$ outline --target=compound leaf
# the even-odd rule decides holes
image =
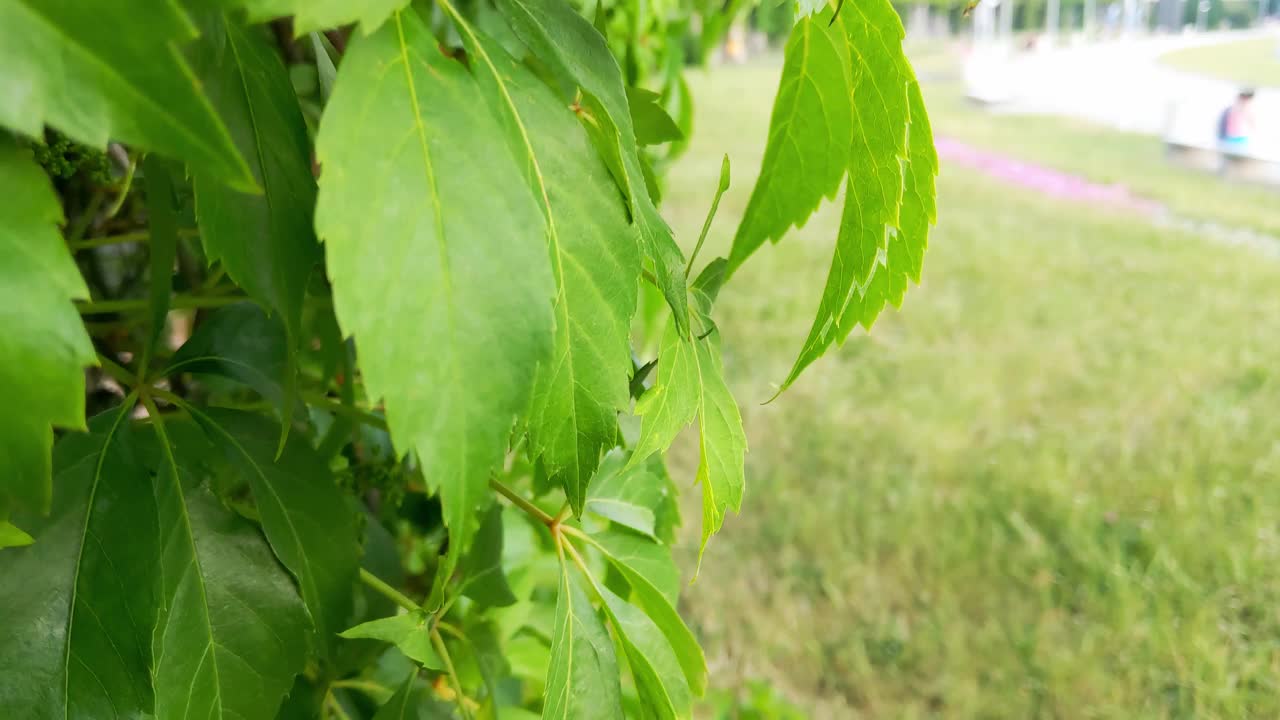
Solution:
[[[842,179],[846,181],[844,209],[831,266],[813,325],[779,393],[834,343],[842,343],[855,325],[869,327],[887,302],[900,304],[909,280],[918,280],[929,228],[935,217],[934,182],[938,165],[928,121],[913,72],[901,48],[904,32],[896,11],[887,0],[847,3],[837,15],[833,8],[799,21],[790,39],[761,172],[733,244],[728,269],[731,273],[767,239],[778,240],[789,227],[801,225],[824,198],[834,195]]]
[[[786,45],[783,72],[775,99],[761,171],[737,230],[728,262],[735,269],[767,239],[777,241],[789,227],[802,225],[825,197],[833,197],[847,171],[854,120],[853,109],[847,97],[853,90],[849,43],[839,16],[833,25],[828,13],[822,17],[802,20],[793,29]]]
[[[629,340],[631,316],[635,313],[640,257],[619,196],[572,113],[545,84],[513,59],[498,44],[485,38],[460,19],[458,24],[472,54],[475,72],[490,88],[487,96],[505,123],[510,144],[544,216],[549,259],[556,284],[554,345],[550,361],[538,369],[528,427],[535,454],[552,479],[561,483],[576,513],[581,513],[590,480],[604,451],[615,444],[618,413],[629,406],[628,376],[631,370]]]
[[[726,510],[739,511],[745,486],[744,469],[746,438],[737,404],[724,379],[719,344],[719,333],[713,328],[703,337],[688,341],[679,337],[674,328],[668,327],[660,350],[655,383],[636,404],[636,413],[642,416],[641,433],[629,464],[633,465],[667,448],[680,430],[697,416],[698,422],[700,461],[696,476],[703,493],[703,514],[701,552],[709,539],[722,525]]]
[[[621,72],[602,35],[565,0],[498,0],[498,6],[516,34],[558,79],[563,100],[576,108],[600,154],[626,198],[643,247],[682,333],[688,330],[688,311],[685,297],[684,258],[667,225],[658,212],[646,188],[641,158]]]
[[[30,152],[0,135],[0,195],[5,198],[0,215],[0,327],[0,390],[16,411],[4,413],[0,421],[0,512],[8,505],[19,505],[40,513],[48,511],[52,497],[50,451],[53,444],[52,425],[73,429],[84,429],[84,366],[96,364],[96,353],[71,299],[90,296],[56,226],[62,219],[62,210],[49,180],[31,158]],[[3,77],[11,77],[13,71],[6,69]],[[6,52],[0,40],[0,58]]]
[[[319,131],[317,154],[323,167],[315,227],[325,242],[337,316],[344,331],[357,337],[367,392],[371,398],[383,398],[393,439],[402,451],[414,450],[432,488],[439,490],[450,536],[448,567],[470,543],[481,505],[489,499],[488,474],[501,461],[515,416],[527,408],[535,369],[549,357],[555,284],[548,263],[541,216],[529,191],[510,182],[521,174],[475,80],[461,64],[439,53],[433,36],[415,13],[405,10],[370,36],[355,38],[345,57]]]
[[[38,0],[8,0],[0,4],[0,88],[0,124],[34,138],[40,136],[46,123],[81,143],[102,149],[110,138],[137,145],[188,163],[194,171],[250,192],[257,188],[252,174],[177,48],[196,36],[196,28],[173,0],[117,0],[87,3]]]

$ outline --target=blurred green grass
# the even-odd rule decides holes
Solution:
[[[922,286],[908,292],[905,305],[824,358],[774,403],[760,406],[786,374],[811,320],[830,259],[839,213],[829,205],[777,247],[763,247],[726,288],[716,309],[730,382],[740,400],[750,443],[747,502],[710,544],[699,576],[681,602],[706,645],[715,683],[730,690],[763,678],[817,718],[1231,718],[1280,716],[1280,374],[1280,264],[1246,249],[1219,246],[1194,235],[1151,227],[1141,218],[1050,200],[945,164],[939,182],[939,224],[931,238]],[[688,154],[669,173],[663,210],[685,242],[696,238],[726,151],[735,175],[702,257],[725,254],[760,164],[777,66],[764,63],[692,74],[698,125]],[[1088,164],[1123,176],[1133,159],[1094,146],[1130,147],[1131,139],[1090,128],[1088,134],[1057,134],[1058,121],[991,118],[945,100],[953,86],[925,86],[937,133],[977,142],[975,127],[1008,122],[989,131],[993,149],[1026,150],[1069,170]],[[692,482],[697,447],[685,441],[677,446],[672,467],[679,481]],[[683,562],[694,566],[698,513],[690,506]],[[1225,209],[1224,223],[1250,212],[1266,221],[1276,208],[1243,204]],[[1141,171],[1153,188],[1159,179],[1154,165]]]
[[[1214,76],[1247,85],[1280,87],[1280,39],[1273,35],[1230,42],[1183,49],[1165,54],[1161,60],[1171,66],[1187,71]]]

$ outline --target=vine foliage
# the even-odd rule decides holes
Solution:
[[[697,242],[679,242],[659,212],[662,169],[686,147],[693,116],[684,63],[706,55],[746,3],[567,0],[89,0],[0,0],[0,383],[11,409],[0,422],[0,706],[14,718],[130,718],[689,717],[709,678],[699,639],[677,612],[682,575],[670,554],[679,523],[678,487],[701,486],[701,548],[744,501],[746,433],[726,376],[714,305],[721,288],[766,240],[775,242],[843,189],[843,216],[815,321],[783,386],[917,282],[934,209],[935,153],[919,88],[902,50],[903,29],[888,0],[806,3],[788,41],[761,169],[728,258],[698,258],[731,173],[726,156],[714,202]],[[691,478],[669,476],[663,456],[678,434],[693,424],[701,460]]]

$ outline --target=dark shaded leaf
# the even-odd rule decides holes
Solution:
[[[138,457],[127,419],[131,404],[94,418],[88,435],[69,435],[54,448],[56,480],[52,510],[47,517],[20,515],[16,517],[38,541],[30,547],[0,549],[0,607],[4,608],[4,642],[0,642],[0,707],[32,720],[90,717],[143,717],[153,706],[150,669],[152,662],[151,632],[158,601],[157,565],[159,536],[149,471]]]
[[[495,503],[485,513],[469,553],[460,565],[465,575],[463,595],[475,601],[478,609],[482,610],[491,607],[506,607],[516,602],[516,598],[512,592],[504,573],[502,558],[504,529],[501,506]]]
[[[201,38],[187,47],[187,55],[212,104],[224,120],[263,194],[251,195],[236,192],[195,171],[196,214],[208,260],[221,262],[232,279],[271,311],[280,313],[290,338],[299,338],[302,306],[310,273],[321,255],[312,227],[316,189],[311,167],[311,148],[302,113],[285,67],[274,44],[264,35],[265,29],[229,23],[214,11],[200,15]]]
[[[220,449],[251,487],[265,534],[277,557],[294,574],[313,622],[322,654],[326,654],[350,615],[360,556],[360,548],[354,514],[325,463],[304,439],[295,435],[276,460],[276,440],[281,432],[278,425],[257,414],[211,408],[200,416],[211,444]]]

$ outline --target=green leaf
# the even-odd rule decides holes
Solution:
[[[744,468],[746,438],[737,404],[724,380],[719,344],[719,333],[713,329],[704,337],[688,342],[683,340],[669,327],[660,351],[655,384],[636,404],[636,413],[642,416],[641,435],[629,463],[634,464],[666,449],[679,431],[697,416],[698,422],[700,461],[696,476],[703,489],[703,517],[700,556],[710,536],[721,527],[727,509],[740,510],[745,485]]]
[[[529,192],[510,183],[520,173],[475,81],[461,64],[439,53],[434,39],[415,13],[406,10],[369,37],[355,38],[342,63],[334,92],[321,123],[316,151],[323,168],[315,225],[325,241],[336,312],[343,331],[356,337],[368,396],[384,399],[392,436],[401,451],[415,450],[430,486],[440,492],[450,539],[450,562],[468,547],[477,524],[477,511],[489,499],[488,474],[502,460],[515,416],[527,408],[535,367],[549,357],[555,289],[544,242],[544,222]]]
[[[416,670],[409,674],[403,683],[386,703],[382,705],[374,716],[373,720],[407,720],[421,717],[419,709],[421,702],[422,689],[417,682],[418,672]]]
[[[626,454],[616,449],[606,456],[592,485],[586,509],[609,520],[655,539],[668,535],[679,516],[674,489],[657,455],[642,463],[628,465]]]
[[[661,96],[657,93],[643,88],[627,87],[626,92],[636,136],[637,142],[642,145],[652,145],[684,139],[684,134],[676,123],[661,105]]]
[[[237,467],[251,488],[265,533],[276,555],[296,579],[312,619],[324,655],[350,616],[360,557],[360,547],[355,518],[328,467],[305,440],[296,435],[275,460],[280,426],[259,415],[231,410],[210,409],[197,415],[213,445],[221,448],[233,467]]]
[[[332,92],[333,85],[336,79],[337,70],[333,58],[337,53],[326,36],[318,32],[310,32],[309,36],[315,59],[316,68],[320,87],[320,96],[322,101],[327,101]]]
[[[10,522],[6,521],[0,521],[0,549],[12,547],[23,547],[31,544],[35,541],[28,533]]]
[[[786,45],[783,72],[774,103],[767,142],[759,176],[734,239],[729,263],[734,270],[767,239],[777,241],[790,226],[802,226],[824,197],[833,198],[847,172],[854,121],[852,102],[854,70],[842,13],[832,24],[830,11],[818,17],[803,19],[794,27]],[[865,47],[862,52],[884,52],[881,48]]]
[[[505,607],[513,604],[517,601],[505,577],[502,559],[504,530],[501,505],[494,503],[485,513],[469,553],[460,565],[466,574],[463,594],[475,601],[478,610],[483,610],[492,607]]]
[[[632,598],[657,626],[668,641],[683,672],[688,685],[695,694],[701,695],[706,689],[707,667],[701,647],[676,610],[679,581],[679,574],[668,548],[625,531],[610,530],[590,535],[590,541],[625,578],[632,589]]]
[[[605,169],[572,114],[536,76],[514,61],[500,46],[475,31],[458,15],[458,26],[473,58],[472,67],[485,84],[495,113],[503,119],[514,155],[522,161],[524,175],[544,217],[550,265],[556,282],[554,347],[551,360],[538,370],[528,426],[536,459],[540,459],[551,478],[562,484],[575,511],[581,513],[589,483],[604,452],[616,442],[617,414],[629,406],[627,379],[631,369],[629,342],[630,321],[635,311],[640,259],[623,207]]]
[[[658,212],[645,186],[640,155],[621,72],[602,35],[565,0],[498,0],[497,4],[517,35],[558,80],[562,99],[576,107],[588,133],[627,200],[646,255],[654,267],[654,273],[683,334],[689,326],[685,295],[684,258],[667,225]]]
[[[305,662],[312,628],[305,607],[289,575],[278,563],[261,532],[253,524],[225,508],[208,487],[213,450],[196,427],[174,422],[171,435],[162,422],[154,423],[161,461],[155,479],[155,495],[159,513],[161,548],[162,609],[154,634],[156,717],[217,717],[249,720],[273,718]]]
[[[87,4],[50,2],[43,0],[8,0],[0,4],[0,86],[0,124],[31,137],[40,137],[46,123],[81,143],[103,149],[109,138],[137,145],[186,162],[193,170],[247,191],[256,190],[252,174],[177,48],[196,36],[196,28],[172,0],[117,0]]]
[[[95,351],[71,299],[90,296],[57,228],[63,212],[49,180],[27,152],[0,134],[0,195],[6,199],[0,210],[0,322],[0,391],[14,410],[0,417],[0,508],[14,504],[41,513],[49,510],[52,495],[50,452],[53,442],[52,425],[73,429],[84,429],[85,366],[97,364]],[[0,96],[5,96],[4,82],[20,71],[17,65],[0,63],[6,70],[0,74]],[[15,102],[0,102],[0,113],[17,108]],[[0,58],[5,57],[7,40],[0,40]],[[0,36],[7,31],[0,19]],[[12,10],[0,10],[0,17]]]
[[[269,316],[256,304],[245,302],[218,309],[202,321],[188,340],[177,350],[165,371],[166,375],[182,372],[213,375],[245,385],[279,408],[282,418],[291,418],[290,397],[293,393],[294,376],[288,364],[288,340],[279,316]]]
[[[132,402],[89,422],[90,435],[67,435],[53,451],[57,474],[52,509],[48,516],[19,516],[38,541],[32,546],[0,550],[0,607],[4,607],[4,642],[0,644],[0,707],[33,720],[90,717],[142,717],[151,713],[151,629],[157,606],[156,567],[158,531],[149,473],[137,456],[127,421]]]
[[[568,566],[562,562],[562,566],[551,647],[551,661],[547,672],[546,691],[542,717],[581,720],[622,720],[619,672],[611,638],[585,593],[572,578]]]
[[[864,122],[865,137],[855,141],[841,224],[832,263],[816,317],[798,357],[779,391],[789,386],[805,368],[823,354],[832,343],[842,343],[857,324],[869,328],[887,301],[900,305],[909,277],[918,282],[930,225],[935,219],[933,180],[937,170],[937,157],[919,89],[904,57],[893,73],[886,68],[869,67],[863,72],[873,78],[857,85],[853,101],[858,108],[877,106],[881,98],[891,98],[902,107],[893,117],[908,123]],[[891,7],[886,17],[868,18],[865,14],[879,5],[853,7],[846,25],[854,43],[872,43],[890,21],[897,23]]]
[[[271,311],[280,313],[290,338],[299,339],[303,299],[311,272],[321,254],[312,227],[316,189],[311,163],[311,147],[301,109],[274,40],[267,40],[266,29],[232,24],[213,11],[198,15],[202,36],[187,48],[187,57],[214,107],[225,121],[263,194],[251,195],[235,192],[199,171],[194,172],[197,220],[209,262],[220,261],[232,279]]]
[[[393,644],[408,657],[429,669],[442,670],[446,667],[432,646],[428,627],[429,617],[421,610],[362,623],[339,634],[345,638],[363,638],[379,640]]]
[[[666,720],[689,716],[691,701],[690,690],[681,667],[666,637],[650,617],[612,592],[601,584],[597,584],[596,588],[604,602],[607,615],[624,649],[646,717]]]
[[[308,32],[337,27],[358,22],[365,35],[377,29],[396,11],[409,5],[407,0],[221,0],[224,6],[245,8],[251,22],[256,23],[292,15],[294,32],[299,36]]]
[[[934,181],[937,159],[926,113],[913,72],[901,48],[904,32],[895,9],[885,0],[846,4],[833,20],[830,9],[798,23],[790,39],[761,172],[733,244],[729,264],[731,273],[767,238],[776,241],[792,225],[802,225],[823,198],[833,196],[842,179],[846,181],[845,204],[833,259],[815,320],[781,392],[834,343],[842,343],[856,325],[870,326],[886,303],[900,304],[909,280],[918,281],[929,229],[936,217]]]
[[[182,166],[152,153],[143,160],[149,239],[150,304],[151,310],[149,327],[150,334],[146,348],[148,354],[164,330],[172,292],[172,280],[177,249],[180,205],[175,188],[174,176],[181,177]]]

